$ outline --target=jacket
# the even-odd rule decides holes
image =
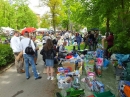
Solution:
[[[52,49],[45,51],[43,47],[41,51],[40,52],[40,53],[43,57],[43,60],[48,59],[54,59],[55,55],[56,57],[56,51],[55,53],[54,49]]]
[[[106,38],[108,45],[113,46],[114,42],[114,36],[112,35],[110,35]]]

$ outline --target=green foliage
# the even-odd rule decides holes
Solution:
[[[62,26],[64,29],[65,27],[67,31],[68,30],[69,22],[69,20],[63,20],[62,22]]]
[[[49,15],[47,13],[43,15],[41,19],[41,22],[40,27],[43,28],[49,28],[51,23],[51,21],[49,19]]]
[[[0,37],[2,40],[3,42],[5,40],[7,36],[5,34],[1,34]]]
[[[105,32],[109,32],[109,31],[114,33],[115,40],[114,41],[114,46],[110,50],[114,53],[130,53],[129,48],[130,50],[130,37],[130,26],[129,28],[130,22],[129,23],[130,19],[130,1],[128,0],[118,0],[112,1],[114,0],[109,0],[109,2],[106,1],[108,0],[81,0],[83,5],[83,9],[85,9],[81,11],[80,18],[78,19],[83,20],[87,23],[87,28],[94,28],[92,27],[100,28],[102,34],[104,35]]]
[[[14,61],[14,57],[11,47],[10,49],[10,45],[6,44],[0,44],[0,66],[4,66],[8,64],[9,63],[13,62]]]
[[[37,27],[37,21],[38,23],[37,18],[37,17],[35,13],[33,13],[33,12],[28,6],[26,3],[20,0],[15,0],[18,1],[13,4],[8,4],[10,3],[6,0],[0,0],[0,22],[1,20],[0,25],[0,27],[8,27],[8,26],[15,29],[23,29],[25,27]],[[27,0],[23,0],[25,1]]]
[[[61,8],[62,4],[62,0],[42,0],[44,4],[48,6],[50,9],[50,16],[52,25],[54,29],[54,32],[56,32],[56,25],[57,27],[60,22],[61,11],[62,9]]]

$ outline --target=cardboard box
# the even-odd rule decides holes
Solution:
[[[66,61],[62,63],[62,66],[65,68],[69,68],[71,72],[75,70],[75,63],[73,62]]]

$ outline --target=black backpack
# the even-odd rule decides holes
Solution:
[[[59,52],[59,46],[56,47],[56,52]]]

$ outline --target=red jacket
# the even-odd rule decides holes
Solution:
[[[110,35],[106,38],[108,45],[112,46],[114,43],[114,36],[112,35]]]

